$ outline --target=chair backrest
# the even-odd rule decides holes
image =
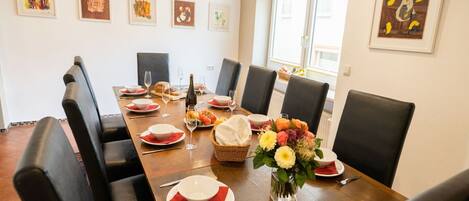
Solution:
[[[90,183],[96,200],[111,200],[105,163],[104,162],[104,156],[99,137],[102,130],[98,118],[96,110],[92,107],[93,103],[90,93],[84,86],[76,82],[72,82],[67,84],[66,90],[63,98],[62,105],[66,114],[70,126],[79,149],[84,162]]]
[[[241,106],[246,109],[253,113],[262,114],[267,114],[269,107],[272,94],[276,78],[277,75],[275,71],[264,68],[251,65],[248,73],[242,101]]]
[[[427,190],[428,191],[423,192],[408,201],[469,201],[469,170],[465,170],[440,184]]]
[[[93,89],[88,73],[86,68],[85,67],[84,62],[81,56],[75,56],[74,59],[74,65],[77,65],[81,70],[83,74],[85,80],[87,84],[96,107],[98,107],[96,96]],[[67,79],[67,81],[64,76],[64,79],[65,85],[69,82],[74,82],[72,81]],[[99,113],[99,108],[97,108],[98,110],[98,115]]]
[[[313,80],[297,76],[291,76],[286,90],[283,104],[282,108],[281,113],[288,114],[289,118],[294,118],[299,119],[308,123],[310,131],[316,134],[319,124],[327,96],[329,85],[325,83],[318,82]]]
[[[238,80],[241,67],[241,65],[239,62],[224,58],[218,80],[217,87],[215,93],[218,95],[225,95],[225,96],[229,95],[229,91],[231,90],[235,90],[237,85]]]
[[[413,103],[404,102],[362,92],[351,90],[348,95],[341,118],[338,129],[333,149],[339,159],[387,186],[391,187],[393,182],[400,155],[413,114],[415,106]]]
[[[98,115],[100,117],[100,114],[96,99],[95,99],[93,90],[89,81],[87,78],[87,74],[85,70],[84,72],[84,67],[80,67],[80,65],[75,64],[64,74],[63,79],[65,85],[66,85],[71,82],[76,82],[81,86],[86,87],[89,91],[93,100],[94,105],[93,107],[95,108]],[[99,118],[98,117],[101,126],[102,125],[101,118]]]
[[[93,200],[91,189],[88,185],[85,172],[83,171],[61,126],[57,120],[51,117],[47,117],[40,120],[35,128],[25,151],[17,167],[13,180],[14,185],[20,197],[24,201],[39,201],[43,200],[54,201],[86,201]]]
[[[145,71],[151,71],[152,83],[156,83],[160,81],[164,81],[169,82],[169,57],[168,53],[137,53],[138,73],[138,84],[144,86],[144,81]]]

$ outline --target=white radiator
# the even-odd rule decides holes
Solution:
[[[328,143],[328,139],[330,131],[331,124],[332,118],[332,114],[327,112],[323,112],[321,116],[320,124],[319,124],[317,133],[317,137],[323,139],[322,145],[323,147],[327,145]]]

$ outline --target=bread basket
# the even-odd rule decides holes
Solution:
[[[243,146],[229,146],[221,145],[216,141],[215,134],[215,130],[214,128],[211,132],[210,136],[212,143],[214,147],[214,152],[216,159],[220,161],[233,162],[241,162],[247,159],[250,147],[250,144]]]

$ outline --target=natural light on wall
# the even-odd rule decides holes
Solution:
[[[269,67],[276,69],[283,67],[290,72],[320,81],[329,83],[334,90],[335,83],[339,66],[340,52],[345,22],[347,3],[348,0],[274,0],[273,9],[269,55]]]

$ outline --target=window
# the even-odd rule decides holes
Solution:
[[[281,66],[287,66],[297,69],[304,69],[306,77],[330,83],[332,89],[335,88],[335,82],[339,67],[340,53],[345,22],[345,17],[348,0],[274,0],[273,7],[272,23],[269,53],[269,67],[276,69]]]

